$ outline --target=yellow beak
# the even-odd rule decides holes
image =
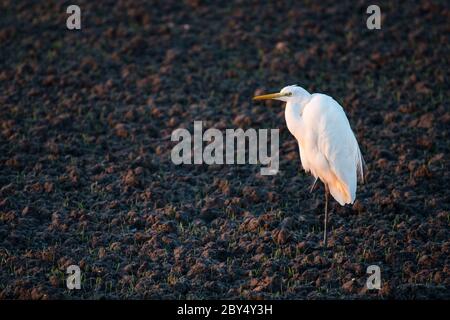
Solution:
[[[253,97],[253,99],[254,101],[261,100],[275,99],[278,98],[285,96],[285,94],[277,93],[273,93],[271,94],[261,95]]]

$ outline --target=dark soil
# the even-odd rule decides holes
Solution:
[[[401,1],[401,5],[378,0],[383,15],[382,30],[366,29],[366,1],[320,1],[261,3],[254,1],[154,1],[77,1],[82,11],[82,31],[66,30],[66,1],[1,1],[0,8],[0,298],[41,299],[70,298],[204,298],[361,299],[450,298],[449,130],[450,8],[448,1]],[[311,92],[326,92],[343,105],[359,141],[367,166],[367,183],[358,188],[356,204],[342,207],[332,200],[328,249],[322,247],[323,195],[322,185],[309,194],[312,178],[302,171],[296,142],[286,129],[282,103],[252,104],[251,97],[258,92],[274,92],[288,84],[299,84]],[[204,128],[280,128],[280,172],[274,176],[261,176],[259,165],[175,165],[170,161],[171,133],[177,128],[193,128],[193,120],[204,120]],[[380,291],[365,290],[366,268],[373,263],[381,267],[382,287]],[[72,264],[82,267],[82,290],[66,290],[66,268]]]

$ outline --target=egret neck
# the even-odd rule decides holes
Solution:
[[[298,139],[301,138],[301,134],[303,131],[304,125],[302,117],[303,110],[307,104],[311,99],[311,95],[305,90],[300,97],[294,100],[290,100],[286,103],[285,114],[285,118],[287,125],[288,129],[292,135]]]

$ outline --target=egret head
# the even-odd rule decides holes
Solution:
[[[262,100],[266,100],[270,99],[282,101],[287,102],[295,102],[302,103],[310,98],[310,94],[304,89],[296,85],[285,86],[279,93],[266,94],[253,97],[253,101]]]

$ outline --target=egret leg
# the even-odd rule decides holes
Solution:
[[[312,193],[318,179],[319,178],[315,178],[315,180],[313,184],[310,189],[310,193]]]
[[[325,184],[324,183],[325,189],[325,209],[324,226],[324,234],[323,243],[326,248],[327,246],[327,229],[328,211],[328,198],[329,190],[327,185]]]

